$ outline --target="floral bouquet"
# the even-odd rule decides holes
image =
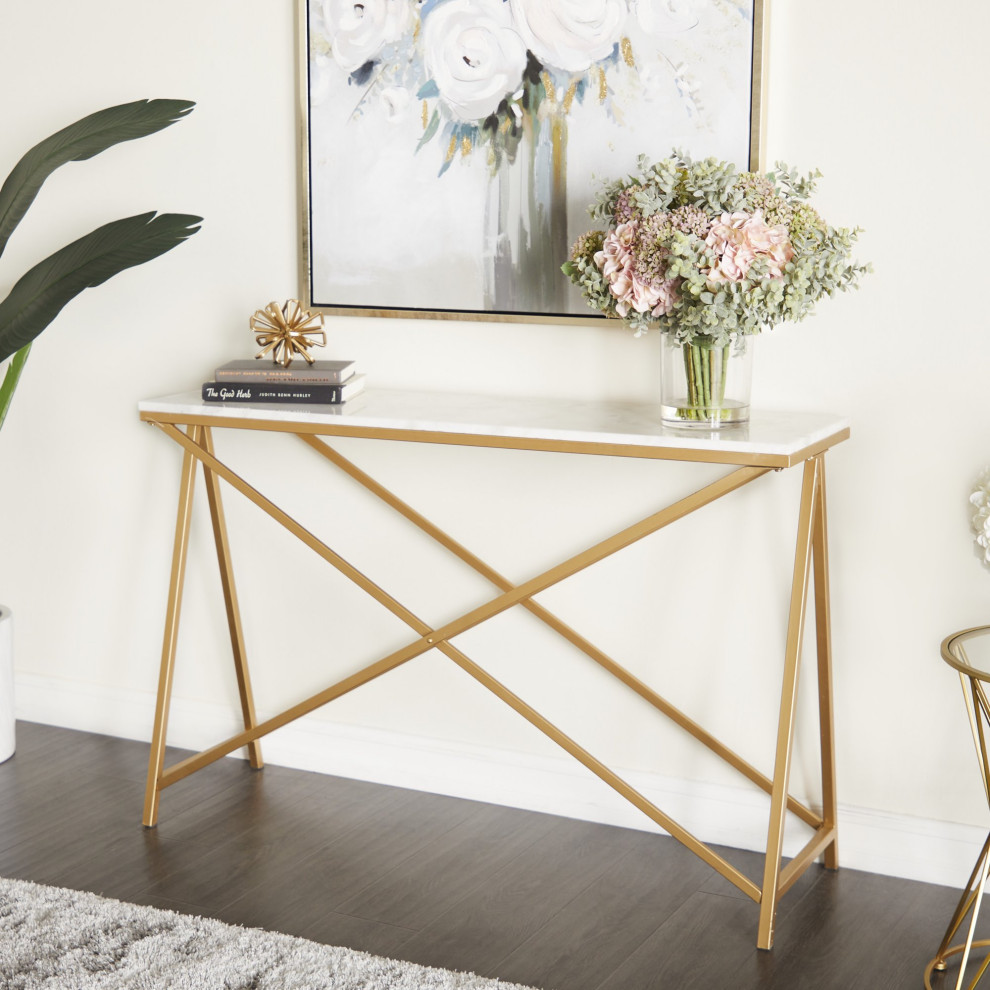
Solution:
[[[677,152],[654,165],[641,156],[637,174],[605,185],[590,213],[608,227],[581,235],[561,270],[579,287],[590,306],[629,325],[638,335],[655,328],[682,345],[690,405],[702,408],[699,418],[709,420],[711,410],[721,411],[725,387],[724,362],[728,360],[730,342],[784,321],[801,321],[823,296],[852,287],[869,267],[850,261],[850,253],[859,231],[829,226],[808,201],[820,172],[801,177],[780,163],[769,173],[738,172],[732,164],[711,158],[696,162]]]
[[[580,236],[562,269],[593,307],[610,317],[621,318],[639,334],[654,328],[688,342],[702,336],[721,343],[734,334],[753,334],[784,321],[801,321],[821,297],[854,285],[869,266],[852,263],[849,252],[860,231],[830,227],[808,201],[820,172],[802,178],[780,163],[770,173],[738,172],[732,164],[710,158],[696,163],[678,153],[651,166],[641,156],[638,175],[608,183],[589,212],[609,227]]]

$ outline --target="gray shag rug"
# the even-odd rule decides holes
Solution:
[[[226,925],[220,922],[112,900],[89,893],[0,878],[0,986],[5,990],[106,990],[117,987],[145,990],[461,990],[531,990],[518,985],[376,957],[362,952],[323,945],[287,935]]]

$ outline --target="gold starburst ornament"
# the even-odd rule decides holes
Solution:
[[[295,357],[302,356],[311,365],[315,360],[309,353],[309,348],[326,344],[323,315],[311,313],[302,307],[298,300],[288,300],[280,307],[275,301],[271,302],[262,310],[257,310],[250,320],[250,328],[254,332],[257,344],[263,348],[255,357],[261,359],[270,353],[274,362],[288,368]]]

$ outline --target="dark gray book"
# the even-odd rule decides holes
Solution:
[[[293,383],[322,384],[341,384],[354,375],[355,364],[354,360],[317,360],[311,365],[300,359],[295,360],[290,367],[286,368],[267,359],[243,359],[228,362],[216,369],[215,380],[221,382]]]
[[[207,402],[230,403],[252,403],[265,404],[282,403],[305,404],[337,404],[345,402],[357,395],[364,389],[365,375],[356,375],[346,382],[338,385],[319,383],[293,383],[225,382],[216,381],[204,383],[202,387],[202,399]]]

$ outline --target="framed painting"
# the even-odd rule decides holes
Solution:
[[[603,181],[631,173],[640,154],[656,161],[677,151],[731,160],[741,167],[761,167],[762,107],[767,0],[361,0],[299,0],[303,189],[303,297],[311,309],[331,314],[569,323],[598,319],[561,272],[572,238],[589,227],[587,211]]]

